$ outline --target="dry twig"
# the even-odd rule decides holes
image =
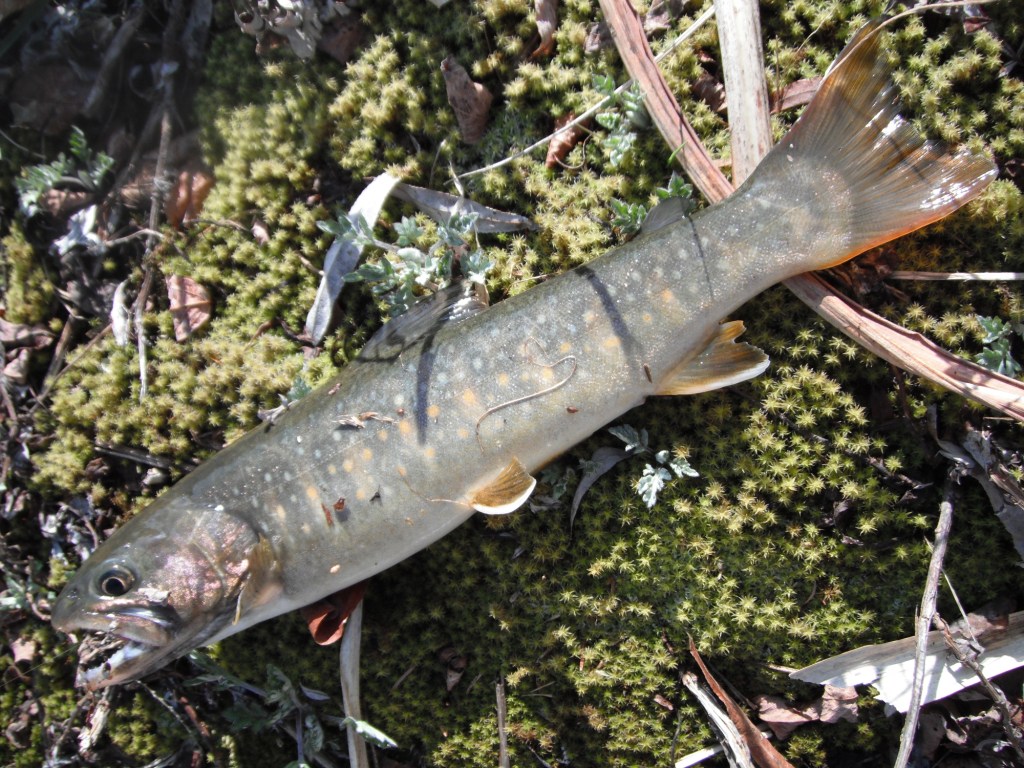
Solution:
[[[900,747],[893,768],[905,768],[910,758],[919,719],[924,681],[928,639],[932,618],[935,614],[939,579],[951,529],[953,512],[953,486],[951,481],[947,481],[946,487],[935,532],[932,554],[915,629],[916,642],[912,694],[901,734]]]

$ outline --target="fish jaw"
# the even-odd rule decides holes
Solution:
[[[51,619],[53,627],[80,639],[78,684],[93,690],[143,677],[219,635],[226,636],[233,627],[279,593],[275,555],[266,538],[239,517],[219,506],[199,505],[182,498],[166,501],[160,500],[116,531],[75,574],[54,603]],[[175,535],[188,520],[188,536]]]
[[[99,610],[87,608],[78,588],[72,585],[57,599],[51,621],[55,628],[70,635],[84,635],[79,646],[79,669],[75,684],[94,690],[140,678],[156,670],[171,660],[186,653],[202,642],[196,630],[185,626],[181,616],[168,603],[170,593],[143,588],[130,598],[107,600]],[[199,630],[204,634],[220,627],[226,620],[213,625],[207,624]]]

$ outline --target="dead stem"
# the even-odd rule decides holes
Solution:
[[[936,526],[932,555],[920,608],[916,621],[916,643],[913,682],[910,702],[901,735],[900,746],[893,768],[906,768],[913,748],[920,713],[924,682],[928,637],[932,619],[935,613],[939,580],[946,551],[953,517],[953,503],[954,488],[951,478],[946,484],[938,522]]]

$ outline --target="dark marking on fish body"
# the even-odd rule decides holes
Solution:
[[[646,363],[644,363],[643,366],[644,373],[649,383],[653,383],[653,380],[650,366]]]
[[[327,505],[321,502],[321,505],[328,527],[334,527],[334,521],[331,510]]]
[[[596,272],[588,266],[577,267],[577,272],[583,276],[598,296],[606,315],[609,319],[613,331],[620,341],[627,355],[633,357],[637,344],[635,338],[629,329],[615,299],[611,294],[607,286]]]

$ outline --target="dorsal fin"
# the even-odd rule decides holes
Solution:
[[[408,311],[389,321],[374,334],[361,351],[357,359],[362,361],[395,357],[398,353],[421,340],[446,323],[461,321],[478,313],[488,307],[488,296],[485,286],[469,281],[460,281],[440,290],[414,304]]]
[[[475,492],[470,502],[471,506],[479,512],[492,515],[507,514],[516,510],[527,500],[536,485],[536,479],[531,476],[517,459],[513,459],[491,483]]]
[[[668,376],[660,383],[657,391],[657,395],[691,395],[732,385],[752,378],[763,372],[769,366],[769,358],[764,352],[748,344],[734,342],[745,328],[741,320],[722,323],[716,335],[699,355],[685,361],[670,372]]]
[[[648,235],[686,217],[688,201],[678,197],[670,197],[657,204],[648,214],[641,227],[640,234]]]

